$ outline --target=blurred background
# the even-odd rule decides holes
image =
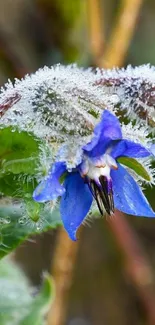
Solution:
[[[76,62],[83,67],[92,66],[109,67],[116,66],[137,65],[149,63],[155,66],[155,0],[131,0],[53,0],[0,0],[0,84],[3,85],[7,80],[16,77],[21,78],[27,73],[35,72],[39,68],[45,65],[50,66],[59,62],[66,64]],[[51,272],[51,264],[56,263],[56,254],[60,254],[60,258],[69,254],[69,259],[71,266],[68,277],[63,280],[68,281],[63,297],[57,292],[61,301],[55,301],[58,305],[58,313],[65,312],[61,322],[52,323],[56,325],[66,324],[71,325],[133,325],[150,324],[149,314],[155,307],[154,295],[155,291],[155,220],[127,216],[127,220],[134,253],[137,249],[137,241],[140,246],[140,253],[137,253],[137,260],[131,258],[118,239],[119,235],[113,229],[105,219],[96,220],[89,226],[83,227],[80,233],[80,239],[77,244],[69,242],[67,247],[62,239],[68,240],[60,229],[31,238],[23,244],[16,250],[14,258],[22,267],[33,285],[40,286],[43,271],[47,270]],[[155,190],[147,189],[147,196],[155,209]],[[121,237],[125,239],[127,235],[122,225]],[[57,280],[57,265],[54,272]],[[143,270],[149,270],[149,274]],[[62,263],[67,263],[64,259]]]

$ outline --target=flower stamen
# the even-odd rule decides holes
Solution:
[[[108,215],[112,215],[114,212],[114,204],[112,188],[111,184],[111,180],[110,179],[110,184],[107,178],[103,176],[100,176],[99,179],[99,183],[95,182],[94,180],[90,180],[88,183],[90,189],[96,201],[100,212],[102,216],[105,214],[105,210],[106,211]]]

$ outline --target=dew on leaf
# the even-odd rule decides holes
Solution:
[[[6,217],[5,218],[5,224],[9,224],[11,222],[11,218],[8,216]]]
[[[26,216],[22,216],[24,217],[20,217],[18,221],[19,224],[22,225],[26,224],[27,220]]]

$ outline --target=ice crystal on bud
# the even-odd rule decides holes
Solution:
[[[45,145],[41,144],[39,147],[39,155],[38,164],[35,170],[36,174],[36,179],[39,181],[41,181],[42,177],[45,177],[47,175],[51,165],[54,161],[55,156],[54,147],[54,146],[51,148],[52,147],[48,145],[48,143],[43,144]],[[55,145],[57,151],[57,147],[55,143]]]
[[[14,85],[9,81],[0,91],[0,105],[1,125],[6,126],[11,125],[35,134],[38,137],[51,139],[55,139],[60,142],[71,136],[85,137],[91,134],[94,127],[97,123],[96,117],[100,118],[103,109],[107,108],[115,113],[118,107],[125,112],[132,119],[136,118],[147,121],[153,128],[155,121],[155,67],[143,66],[135,68],[129,67],[125,69],[100,70],[82,69],[74,65],[68,66],[57,65],[50,68],[46,67],[40,69],[34,74],[28,75],[22,80],[15,80]]]
[[[72,135],[85,136],[91,134],[95,121],[95,116],[101,112],[101,104],[104,109],[104,101],[100,95],[102,91],[96,86],[94,86],[95,76],[90,70],[86,70],[80,69],[75,66],[70,66],[66,67],[59,65],[49,68],[45,67],[30,76],[26,76],[25,79],[20,80],[16,80],[14,86],[10,82],[1,90],[0,99],[0,107],[4,108],[4,114],[1,120],[1,125],[13,125],[32,133],[39,137],[62,141]],[[9,101],[9,98],[17,98],[18,93],[18,100]],[[7,110],[8,105],[9,102],[11,107]]]
[[[150,131],[149,128],[145,126],[142,123],[142,125],[139,123],[134,124],[131,122],[130,122],[127,124],[122,123],[122,132],[124,137],[135,142],[139,143],[139,142],[146,146],[151,146],[149,145],[150,141],[149,135]]]
[[[155,129],[155,67],[148,65],[144,65],[134,68],[129,66],[125,69],[97,70],[95,85],[99,85],[103,90],[103,94],[105,94],[108,96],[113,96],[115,95],[118,100],[118,104],[120,105],[120,109],[126,112],[127,116],[131,119],[136,119],[140,121],[144,121],[148,123],[154,132]]]
[[[0,124],[2,128],[10,125],[31,133],[40,138],[45,139],[52,148],[56,146],[60,161],[65,160],[68,168],[74,168],[80,161],[80,156],[77,155],[78,149],[81,145],[88,143],[91,139],[94,128],[100,120],[102,112],[105,108],[114,113],[117,113],[118,108],[127,114],[131,120],[139,120],[133,125],[131,122],[121,128],[126,138],[148,145],[149,141],[148,135],[151,125],[153,129],[155,121],[155,67],[143,66],[135,68],[127,67],[127,69],[97,70],[79,68],[75,65],[65,66],[59,64],[50,68],[46,67],[40,69],[34,74],[28,75],[22,80],[15,80],[14,85],[9,81],[0,91],[0,113],[1,117]],[[59,151],[62,143],[66,145]],[[147,125],[147,121],[149,125],[149,131]],[[143,122],[145,119],[145,126]]]
[[[70,139],[70,142],[66,141],[66,143],[62,145],[58,151],[56,159],[63,162],[64,161],[66,161],[66,165],[68,169],[70,169],[74,168],[81,163],[82,151],[82,144],[86,141],[84,141],[80,143],[79,139],[75,139],[77,138],[73,139]]]

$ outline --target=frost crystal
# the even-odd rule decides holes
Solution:
[[[120,105],[120,109],[126,112],[126,115],[130,117],[130,119],[137,119],[137,117],[139,121],[146,121],[155,131],[155,67],[148,65],[145,65],[133,68],[129,66],[125,69],[97,70],[97,81],[94,83],[98,85],[103,89],[103,93],[110,97],[110,94],[113,98],[114,94],[118,97],[118,104]]]
[[[85,70],[74,65],[68,66],[57,65],[51,68],[45,67],[37,71],[35,74],[27,75],[24,79],[20,80],[16,79],[14,85],[9,81],[1,90],[0,95],[0,105],[1,125],[9,125],[16,126],[20,129],[32,132],[38,137],[52,139],[56,139],[62,141],[71,135],[86,136],[91,134],[93,128],[96,123],[95,117],[99,117],[103,109],[106,108],[115,112],[118,107],[125,112],[132,119],[139,117],[139,119],[148,121],[153,128],[155,124],[155,68],[148,65],[135,68],[129,67],[126,69],[98,70],[94,71],[90,69]]]
[[[80,159],[80,155],[76,154],[78,148],[88,142],[91,138],[94,127],[98,122],[102,113],[105,108],[115,113],[119,112],[127,115],[134,123],[134,127],[131,122],[126,125],[122,125],[123,129],[124,137],[131,139],[134,137],[134,141],[141,142],[146,145],[149,143],[148,135],[150,131],[155,131],[155,68],[148,65],[134,68],[129,66],[127,69],[97,70],[79,68],[75,65],[65,66],[59,64],[50,68],[46,67],[37,71],[36,74],[28,75],[22,80],[15,80],[14,85],[9,81],[0,91],[0,124],[2,128],[10,125],[21,130],[27,131],[44,140],[53,147],[56,154],[61,144],[65,142],[65,145],[59,154],[59,160],[68,160],[68,168],[74,167]]]
[[[101,112],[101,103],[103,108],[102,90],[98,86],[94,86],[95,76],[90,70],[85,71],[74,66],[65,67],[58,64],[57,66],[49,68],[46,67],[20,81],[16,79],[14,86],[9,82],[1,91],[0,100],[0,107],[4,108],[4,114],[1,120],[1,124],[6,125],[13,125],[23,130],[34,133],[38,137],[61,141],[65,140],[69,136],[75,135],[84,136],[89,135],[92,131],[95,121],[94,113],[96,115]],[[8,105],[12,106],[7,110]]]

